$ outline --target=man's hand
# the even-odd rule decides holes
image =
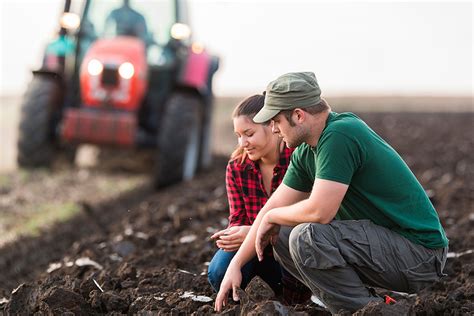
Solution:
[[[240,286],[242,279],[242,275],[239,267],[235,267],[231,263],[228,268],[224,277],[221,283],[220,288],[215,301],[215,311],[220,312],[225,305],[226,307],[228,300],[228,295],[230,290],[232,290],[233,300],[238,302],[239,298],[236,289]]]
[[[257,231],[255,243],[255,247],[259,262],[263,260],[264,250],[269,243],[273,245],[275,244],[277,239],[280,228],[280,225],[268,223],[268,212],[262,219]]]
[[[225,251],[237,251],[243,242],[249,231],[252,226],[233,226],[215,233],[209,238],[216,240],[217,247]]]

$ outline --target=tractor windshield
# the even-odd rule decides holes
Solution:
[[[142,39],[148,44],[156,43],[165,45],[169,40],[170,36],[170,28],[175,22],[175,5],[173,0],[109,0],[105,1],[97,0],[90,1],[88,9],[83,18],[83,31],[91,33],[89,37],[100,38],[107,38],[119,36],[134,36]]]

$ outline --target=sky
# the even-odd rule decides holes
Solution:
[[[444,1],[440,2],[424,1],[360,1],[236,0],[190,0],[191,25],[195,39],[204,44],[207,50],[221,57],[221,66],[216,76],[214,86],[217,95],[243,95],[263,91],[268,82],[284,73],[292,71],[314,71],[325,95],[473,95],[473,30],[472,26],[473,6],[471,1]],[[63,0],[0,0],[0,95],[21,94],[31,77],[31,70],[39,66],[42,51],[57,29],[59,14],[63,4]]]

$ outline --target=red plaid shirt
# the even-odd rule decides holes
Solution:
[[[262,175],[259,168],[258,164],[247,158],[242,164],[239,159],[228,162],[226,173],[226,185],[230,211],[229,222],[229,226],[251,225],[254,221],[258,213],[268,200],[269,196],[264,188]],[[304,285],[284,270],[282,272],[283,298],[284,303],[292,305],[306,302],[311,296],[311,291]],[[274,171],[271,183],[271,193],[273,193],[282,181],[288,167],[293,149],[285,147],[280,154],[280,158],[278,164],[274,167]],[[266,253],[269,257],[273,255],[271,246]]]
[[[239,159],[229,162],[226,171],[226,185],[230,211],[229,222],[229,226],[251,225],[254,221],[258,213],[268,200],[269,196],[264,188],[263,179],[261,172],[257,163],[247,158],[242,164]],[[271,193],[273,193],[282,181],[290,162],[291,153],[295,150],[285,147],[280,154],[279,163],[275,166],[271,183]]]

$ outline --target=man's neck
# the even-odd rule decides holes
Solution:
[[[331,111],[329,110],[311,117],[312,118],[309,125],[309,135],[307,143],[312,147],[316,147],[317,145],[322,132],[326,126],[326,123],[329,115]]]

